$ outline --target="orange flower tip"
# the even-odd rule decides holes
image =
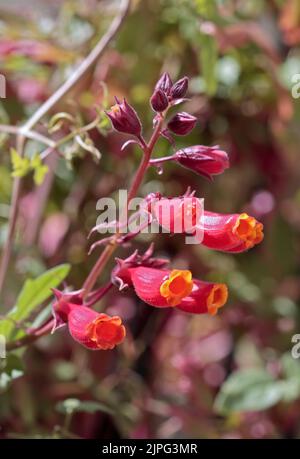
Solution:
[[[161,284],[160,289],[160,293],[166,300],[169,306],[176,306],[180,303],[182,299],[189,295],[192,291],[193,287],[192,273],[187,270],[172,270],[169,275],[167,279]]]
[[[126,335],[126,330],[122,323],[121,318],[117,316],[110,317],[105,314],[100,314],[96,319],[87,326],[87,334],[91,340],[96,344],[98,349],[105,350],[112,349],[123,341]]]
[[[207,298],[207,305],[208,313],[211,315],[216,315],[218,311],[218,309],[224,306],[227,301],[228,297],[228,289],[226,285],[224,284],[214,284]]]
[[[263,231],[263,224],[259,222],[253,217],[249,216],[247,213],[242,213],[238,218],[236,223],[233,229],[234,234],[235,234],[244,242],[247,249],[251,248],[262,241],[264,236]]]
[[[111,111],[114,113],[118,113],[120,110],[120,108],[118,104],[116,104],[111,107]]]

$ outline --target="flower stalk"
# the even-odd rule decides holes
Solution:
[[[147,145],[145,141],[140,135],[139,139],[143,152],[143,156],[135,175],[128,193],[127,208],[129,203],[136,195],[146,173],[152,153],[161,131],[165,115],[161,114],[151,137]],[[103,271],[107,263],[116,250],[118,245],[117,241],[118,237],[118,232],[109,244],[104,250],[95,264],[83,285],[84,292],[83,296],[86,297],[94,286],[98,278]]]
[[[123,342],[127,333],[120,317],[94,311],[93,307],[109,290],[113,285],[121,291],[125,288],[132,288],[137,296],[145,303],[157,308],[175,308],[186,313],[215,315],[226,304],[228,297],[228,287],[224,284],[195,279],[191,271],[174,268],[166,268],[167,260],[152,257],[153,245],[141,256],[136,250],[124,260],[116,259],[116,266],[112,269],[109,283],[93,291],[95,285],[118,247],[124,244],[139,234],[143,226],[154,222],[171,234],[179,233],[197,235],[196,242],[212,249],[232,253],[244,252],[260,243],[263,238],[263,225],[254,218],[245,213],[239,214],[220,214],[202,210],[202,198],[197,198],[189,187],[186,193],[182,196],[163,197],[160,193],[151,193],[144,199],[139,211],[131,214],[130,218],[134,221],[143,213],[147,218],[137,229],[123,236],[120,231],[124,226],[130,203],[136,196],[150,166],[161,166],[164,162],[172,161],[209,179],[224,172],[229,166],[228,154],[217,146],[194,145],[177,151],[168,157],[152,159],[152,154],[159,138],[164,137],[174,146],[173,134],[186,136],[195,126],[197,118],[187,112],[180,112],[165,122],[167,113],[169,108],[183,101],[188,87],[188,78],[184,77],[173,84],[169,73],[164,73],[156,85],[149,103],[155,112],[153,123],[153,132],[147,143],[142,135],[143,126],[137,113],[124,97],[122,102],[116,97],[116,102],[106,114],[115,130],[133,137],[123,144],[122,150],[130,144],[137,144],[142,152],[142,156],[128,191],[126,206],[118,221],[108,222],[116,224],[117,231],[111,236],[95,242],[90,249],[102,245],[106,245],[86,279],[81,289],[73,292],[62,292],[54,289],[53,318],[36,330],[27,330],[28,336],[8,345],[9,350],[17,348],[34,341],[40,337],[65,325],[75,341],[89,349],[100,350],[112,349]],[[24,138],[21,133],[18,139],[20,152],[24,150]],[[91,233],[98,229],[97,225],[92,229]]]

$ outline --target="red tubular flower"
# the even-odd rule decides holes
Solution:
[[[200,223],[201,217],[203,214],[203,206],[201,200],[193,196],[188,196],[186,197],[154,199],[151,205],[151,210],[154,217],[162,228],[171,233],[189,233],[194,230],[196,226]]]
[[[107,115],[110,119],[113,126],[117,131],[125,133],[134,135],[138,137],[141,135],[142,126],[138,116],[135,110],[129,105],[125,99],[124,99],[122,103],[116,98],[116,105],[112,106],[110,111],[106,112]]]
[[[193,129],[194,128],[197,121],[197,118],[185,112],[180,112],[175,115],[168,123],[168,129],[174,133],[178,135],[186,135],[190,133]]]
[[[264,236],[263,231],[263,224],[258,221],[253,217],[245,213],[239,214],[222,214],[210,212],[203,210],[203,204],[200,199],[191,194],[175,198],[164,198],[160,196],[154,197],[148,206],[152,215],[159,225],[171,233],[180,233],[194,235],[197,241],[209,248],[226,252],[238,253],[248,250],[261,242]]]
[[[263,224],[259,222],[254,218],[245,213],[239,214],[221,214],[205,211],[204,212],[203,222],[204,228],[204,237],[202,243],[209,248],[226,252],[239,253],[249,249],[260,243],[263,239]]]
[[[187,270],[172,270],[156,269],[149,267],[138,266],[129,268],[126,273],[126,281],[130,280],[129,285],[133,286],[138,297],[146,303],[158,308],[171,307],[175,307],[183,311],[197,314],[208,313],[212,315],[216,314],[218,309],[222,307],[226,302],[228,297],[228,293],[226,285],[200,281],[201,280],[193,280],[191,272]],[[121,278],[125,273],[118,274]]]
[[[138,296],[144,301],[152,306],[161,307],[177,306],[182,301],[180,300],[191,292],[193,286],[192,277],[190,271],[185,271],[175,270],[171,271],[167,270],[158,270],[146,267],[138,267],[129,269],[131,276],[131,281]]]
[[[192,170],[197,173],[211,179],[213,175],[218,175],[224,172],[229,166],[229,160],[228,156],[226,152],[219,149],[218,146],[209,147],[200,145],[196,145],[177,151],[173,157],[173,159],[185,167]]]
[[[70,333],[75,340],[89,349],[102,350],[112,349],[124,340],[126,333],[120,317],[116,316],[111,317],[105,314],[100,314],[93,310],[83,306],[79,306],[72,309],[68,319],[68,325]]]
[[[62,324],[67,323],[71,336],[78,342],[87,348],[95,350],[103,350],[112,349],[124,340],[126,333],[125,328],[122,324],[120,317],[116,316],[111,317],[105,314],[97,312],[83,305],[71,303],[65,300],[63,294],[56,291],[57,302],[53,305],[53,312],[56,323]]]
[[[211,315],[216,315],[219,309],[224,306],[227,301],[228,297],[228,289],[226,284],[206,282],[198,280],[194,280],[193,290],[189,296],[183,299],[177,308],[185,312],[197,314],[205,313],[209,313]]]

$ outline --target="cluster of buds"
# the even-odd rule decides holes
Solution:
[[[184,101],[188,86],[188,78],[185,77],[173,83],[169,74],[165,72],[156,84],[155,89],[150,99],[150,103],[152,108],[159,116],[167,111],[171,106],[176,105]],[[113,128],[119,132],[126,133],[134,136],[140,140],[142,131],[141,122],[134,108],[129,105],[125,99],[121,103],[116,97],[116,104],[112,106],[110,110],[106,112],[111,121]],[[182,136],[189,134],[195,126],[197,121],[197,117],[185,112],[179,112],[172,117],[167,124],[167,128],[162,133],[169,139],[171,133]],[[158,119],[155,117],[154,122]]]
[[[153,245],[142,255],[134,252],[126,259],[116,259],[116,265],[111,274],[109,288],[103,287],[91,293],[84,299],[83,292],[66,293],[55,291],[56,300],[53,306],[55,329],[63,325],[67,325],[71,336],[77,341],[89,349],[112,349],[123,341],[126,334],[121,318],[117,316],[111,317],[106,314],[93,311],[92,306],[112,287],[117,287],[121,293],[124,288],[132,289],[142,301],[156,308],[175,308],[186,313],[215,315],[228,300],[228,290],[226,284],[209,282],[193,278],[192,271],[166,267],[169,261],[153,257]],[[263,240],[263,225],[247,213],[223,214],[203,210],[201,200],[188,190],[184,196],[174,197],[164,197],[158,193],[151,193],[145,198],[143,208],[149,217],[145,224],[155,221],[171,233],[179,232],[175,229],[179,227],[182,234],[197,234],[199,228],[202,236],[198,242],[211,249],[232,253],[245,252]],[[188,78],[185,77],[173,83],[169,74],[165,72],[157,83],[150,100],[151,107],[156,113],[153,122],[155,135],[165,137],[173,143],[171,134],[186,135],[193,129],[197,121],[196,117],[185,112],[179,112],[164,124],[168,109],[184,101],[188,86]],[[196,145],[181,149],[167,157],[156,159],[149,159],[148,165],[161,167],[165,162],[172,161],[209,179],[224,172],[229,166],[228,154],[217,146],[210,147],[201,145]],[[116,97],[116,103],[107,113],[115,130],[135,136],[122,147],[132,142],[137,143],[143,149],[148,147],[142,136],[142,125],[138,115],[125,99],[121,103]],[[161,208],[172,208],[168,220],[162,218]],[[138,232],[113,241],[130,241]]]
[[[166,111],[170,106],[179,104],[185,100],[184,98],[188,89],[188,78],[185,77],[177,81],[173,84],[172,80],[169,74],[165,72],[156,84],[154,92],[150,100],[151,105],[153,110],[158,113]],[[178,113],[167,123],[167,129],[177,135],[187,135],[192,131],[196,124],[197,118],[185,112]]]
[[[153,93],[151,97],[150,102],[151,106],[154,111],[159,113],[163,112],[170,106],[178,103],[184,100],[184,96],[185,96],[188,89],[188,78],[184,77],[173,84],[172,80],[169,74],[165,72],[158,81],[156,85]]]

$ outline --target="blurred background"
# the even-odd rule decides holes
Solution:
[[[182,195],[190,185],[205,202],[205,209],[217,212],[247,212],[265,224],[265,238],[262,244],[245,254],[233,255],[219,253],[200,246],[186,245],[179,235],[139,236],[133,245],[143,250],[154,240],[156,255],[170,257],[173,266],[191,269],[195,277],[227,283],[230,290],[229,301],[216,317],[194,316],[170,310],[157,310],[141,302],[130,292],[120,295],[115,288],[96,308],[121,315],[128,331],[126,342],[112,351],[90,352],[79,345],[63,330],[9,356],[0,373],[0,437],[5,438],[230,438],[296,438],[300,436],[300,361],[291,356],[292,337],[300,332],[299,310],[300,286],[299,280],[300,182],[299,152],[300,90],[300,0],[133,0],[130,12],[116,38],[95,67],[36,129],[47,136],[48,120],[52,126],[51,139],[70,133],[72,123],[83,126],[100,117],[97,126],[89,131],[89,139],[103,156],[98,163],[91,153],[72,141],[64,143],[59,154],[49,154],[45,160],[49,172],[39,181],[27,175],[24,179],[16,237],[1,303],[1,314],[5,314],[15,303],[26,279],[36,278],[48,269],[63,263],[72,266],[66,282],[75,289],[80,288],[101,250],[87,256],[91,242],[86,239],[97,218],[96,201],[103,196],[117,196],[118,188],[126,188],[138,164],[140,152],[132,146],[121,153],[120,147],[126,138],[113,132],[100,111],[112,104],[114,95],[123,96],[136,108],[143,121],[145,137],[151,134],[153,113],[148,103],[155,83],[163,71],[168,71],[175,80],[185,75],[190,77],[189,100],[182,108],[198,117],[200,123],[188,137],[176,139],[176,148],[197,144],[221,146],[230,156],[231,168],[211,183],[176,164],[166,164],[162,176],[153,168],[148,173],[139,195],[157,191],[169,196]],[[105,31],[119,7],[120,1],[90,0],[0,0],[0,73],[6,77],[6,98],[0,99],[0,124],[15,125],[25,121],[72,72]],[[1,131],[0,184],[0,246],[5,245],[13,177],[9,151],[15,140],[14,136]],[[168,141],[160,140],[154,157],[164,156],[172,152]],[[28,156],[43,151],[43,145],[29,140],[25,151]],[[50,313],[47,300],[41,314],[26,318],[32,322]],[[67,113],[74,121],[64,120],[58,127],[55,113]],[[131,254],[131,248],[119,250],[118,257]],[[107,268],[104,278],[111,274]]]

